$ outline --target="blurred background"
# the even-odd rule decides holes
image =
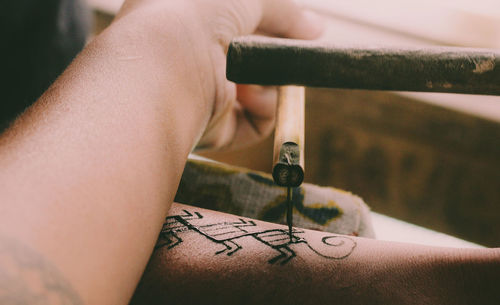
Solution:
[[[500,97],[450,94],[389,92],[323,89],[307,89],[306,104],[306,182],[343,188],[359,195],[377,212],[488,246],[500,246]],[[496,0],[440,0],[378,0],[300,0],[300,4],[312,10],[325,19],[327,29],[322,38],[340,45],[407,46],[440,45],[485,48],[500,48],[500,2]],[[2,77],[8,78],[10,83],[3,82],[3,92],[10,92],[1,104],[0,112],[4,125],[42,93],[83,45],[85,38],[100,32],[110,23],[123,0],[56,0],[38,1],[21,0],[0,14],[9,14],[1,19],[8,33],[13,31],[10,22],[30,35],[6,35],[8,43],[2,46],[4,66]],[[241,151],[203,154],[207,157],[232,164],[267,172],[272,170],[272,137],[260,144]],[[13,53],[15,43],[22,45],[25,54]],[[30,82],[32,88],[25,83],[40,71],[45,72]],[[27,43],[31,36],[36,37],[37,44]],[[20,17],[19,6],[24,15],[29,12],[28,17]],[[46,36],[51,31],[59,35]]]

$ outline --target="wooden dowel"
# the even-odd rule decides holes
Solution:
[[[296,187],[302,183],[304,176],[304,143],[305,97],[305,88],[296,86],[279,86],[276,125],[274,139],[274,145],[273,176],[275,183],[281,186]]]
[[[265,85],[296,85],[337,88],[430,92],[466,93],[475,94],[500,95],[500,50],[445,47],[407,48],[356,48],[342,47],[320,42],[250,36],[236,39],[230,43],[227,59],[227,79],[239,83],[249,83]]]

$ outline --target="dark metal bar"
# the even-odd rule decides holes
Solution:
[[[269,85],[298,85],[318,87],[383,90],[460,93],[475,94],[500,95],[500,50],[446,47],[406,48],[361,48],[341,47],[320,42],[260,37],[244,37],[231,41],[227,57],[227,78],[233,82]]]

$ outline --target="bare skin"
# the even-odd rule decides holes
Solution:
[[[195,145],[209,149],[237,147],[264,137],[273,127],[275,95],[273,89],[230,84],[224,77],[225,48],[232,37],[259,31],[273,35],[307,39],[316,37],[320,31],[292,2],[283,0],[194,0],[186,1],[128,0],[111,26],[91,43],[45,94],[0,137],[0,304],[31,304],[35,300],[42,304],[127,304],[145,268],[173,199],[187,155]],[[376,274],[381,277],[394,271],[389,259],[379,262],[377,256],[361,247],[359,259],[337,263],[340,274],[367,273],[367,267],[376,266]],[[487,249],[476,257],[463,250],[467,262],[485,261],[484,265],[498,267],[498,253]],[[415,256],[415,266],[433,268],[431,256]],[[401,264],[395,265],[404,269],[405,255],[415,247],[408,246],[405,252],[396,244],[393,257],[399,254]],[[399,282],[389,281],[380,292],[398,288]],[[173,264],[183,260],[168,261],[173,271],[189,270]],[[188,248],[186,255],[202,251],[195,248]],[[376,249],[388,249],[387,244],[380,244]],[[311,261],[311,268],[321,268]],[[369,282],[360,283],[361,287],[369,286]],[[453,288],[441,283],[444,290]],[[194,275],[201,270],[191,270]],[[416,253],[429,251],[424,248]]]
[[[209,148],[237,145],[250,139],[257,140],[270,131],[274,120],[272,111],[274,98],[247,87],[239,91],[224,78],[225,47],[232,37],[258,31],[297,38],[313,38],[320,32],[291,1],[275,0],[191,1],[130,0],[126,2],[113,24],[92,42],[53,85],[0,139],[0,235],[6,240],[15,241],[41,256],[65,277],[85,304],[125,304],[129,301],[151,254],[165,216],[172,202],[188,154],[196,144]]]
[[[430,247],[399,243],[386,242],[294,228],[293,239],[289,241],[287,227],[174,203],[169,213],[152,257],[132,301],[133,305],[140,304],[314,304],[497,304],[500,299],[500,292],[495,288],[500,278],[500,249],[461,249]]]

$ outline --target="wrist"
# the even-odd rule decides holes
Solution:
[[[164,75],[175,73],[178,80],[211,107],[215,96],[215,84],[210,35],[208,28],[203,25],[197,10],[190,1],[166,2],[149,4],[137,9],[120,11],[117,17],[110,27],[114,31],[118,32],[120,37],[117,43],[118,48],[128,47],[134,49],[142,49],[142,52],[151,53],[151,58],[159,69],[163,70]]]
[[[196,128],[193,132],[196,141],[200,137],[213,112],[215,91],[213,80],[212,66],[207,52],[199,52],[200,45],[205,36],[183,26],[182,22],[190,23],[188,14],[181,23],[179,14],[172,10],[152,13],[152,8],[137,10],[121,16],[104,32],[96,39],[107,51],[112,53],[109,57],[119,65],[138,66],[133,71],[148,88],[147,92],[155,92],[157,108],[165,118],[182,119],[182,124]],[[155,22],[160,18],[162,22]]]

